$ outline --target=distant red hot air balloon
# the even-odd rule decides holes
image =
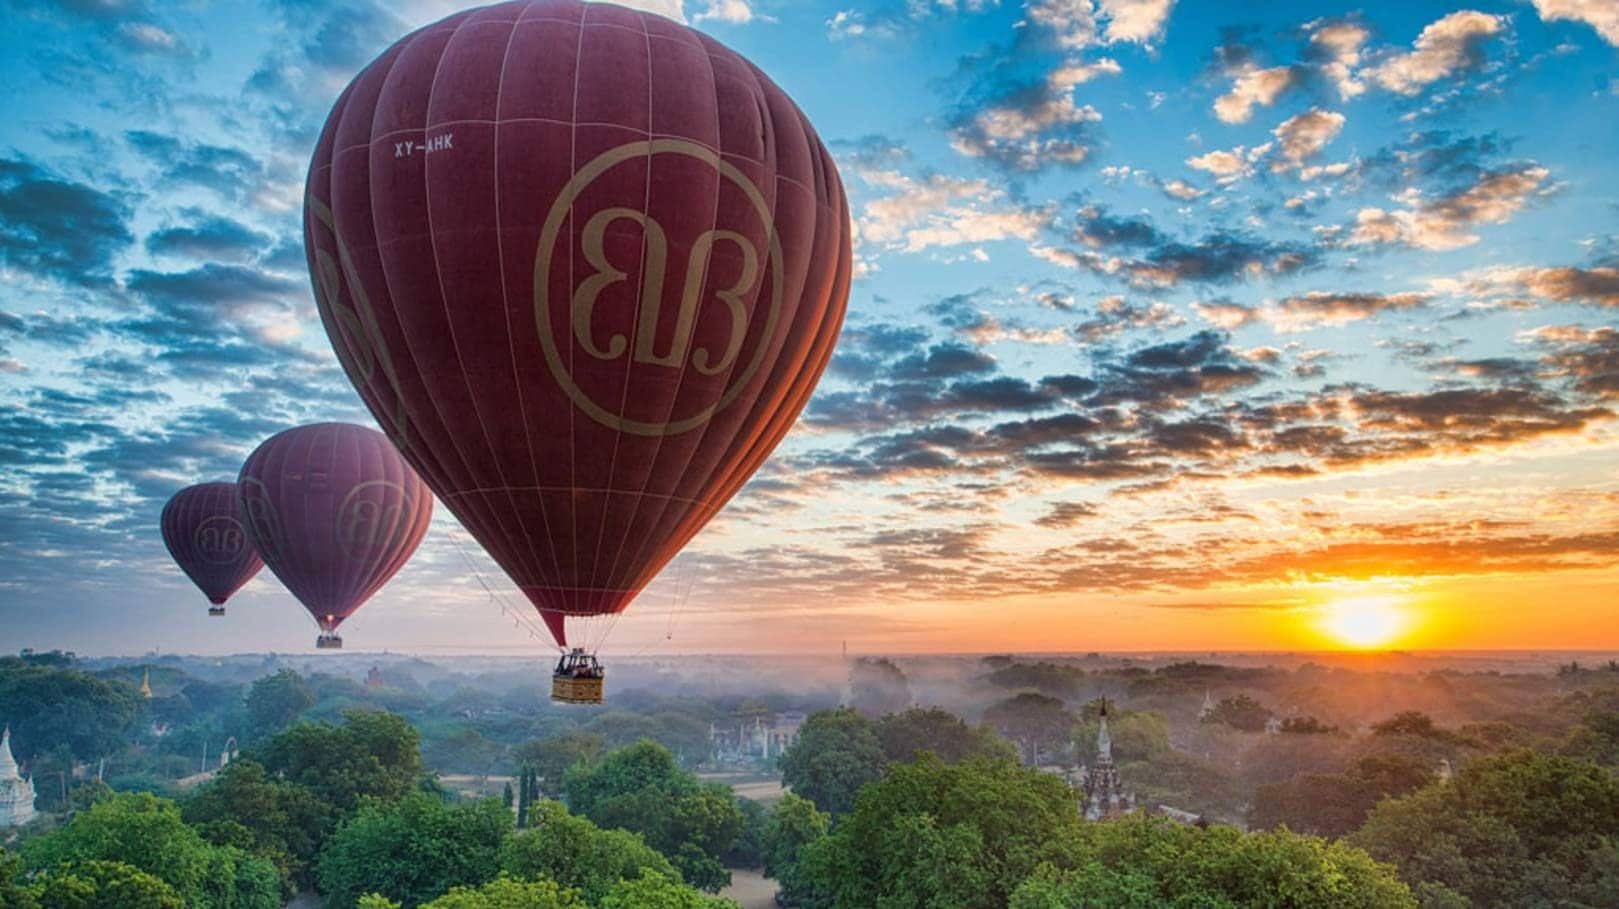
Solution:
[[[536,0],[465,11],[405,37],[359,74],[333,107],[311,163],[305,204],[305,247],[323,321],[344,368],[380,424],[442,500],[530,598],[561,645],[566,643],[565,618],[618,613],[741,486],[792,426],[828,361],[842,321],[852,269],[847,201],[832,158],[795,104],[755,66],[708,36],[660,17],[607,4]]]
[[[264,565],[248,538],[238,511],[236,484],[231,482],[216,482],[193,485],[180,490],[165,504],[160,521],[163,540],[174,560],[210,601],[209,616],[223,616],[228,599],[260,570]]]
[[[250,537],[265,563],[314,617],[322,630],[316,647],[342,647],[336,628],[395,575],[416,549],[431,519],[432,497],[427,487],[382,434],[363,427],[341,423],[319,423],[286,430],[263,442],[244,462],[237,485],[241,511]]]

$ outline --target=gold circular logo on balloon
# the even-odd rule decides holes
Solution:
[[[613,429],[645,436],[672,435],[695,429],[734,401],[761,367],[780,318],[784,281],[783,254],[770,209],[761,191],[747,175],[707,147],[684,139],[658,138],[627,143],[604,152],[577,170],[552,204],[538,240],[534,271],[534,299],[538,332],[548,368],[573,403],[598,422]],[[662,289],[669,243],[661,225],[642,210],[611,206],[587,215],[572,212],[575,199],[597,178],[622,162],[664,154],[684,156],[705,163],[742,191],[766,228],[770,294],[757,347],[744,363],[740,358],[751,320],[743,298],[762,277],[759,251],[741,233],[717,227],[703,233],[691,244],[672,340],[665,351],[655,349],[664,301]],[[661,422],[636,420],[602,406],[577,385],[554,337],[550,301],[550,270],[563,224],[571,213],[585,218],[579,236],[586,261],[593,270],[573,287],[569,302],[569,321],[577,347],[587,356],[607,361],[629,356],[633,363],[682,370],[689,367],[707,376],[726,374],[729,381],[720,397],[695,413]],[[629,276],[607,261],[604,245],[607,228],[620,219],[636,222],[643,230],[642,285],[632,337],[615,333],[602,347],[591,333],[594,309],[599,293]],[[696,320],[705,303],[702,293],[709,260],[718,245],[732,244],[742,255],[742,274],[733,287],[713,290],[710,295],[726,307],[732,331],[723,350],[691,346]]]
[[[206,519],[199,524],[194,532],[194,545],[205,562],[218,565],[230,564],[241,557],[245,544],[245,529],[234,517],[216,515]]]
[[[378,549],[393,541],[397,525],[402,514],[411,505],[411,495],[401,484],[386,480],[373,480],[358,484],[347,493],[339,506],[335,530],[335,542],[338,550],[350,560],[361,561],[374,557]],[[388,505],[389,498],[397,498],[397,502]]]

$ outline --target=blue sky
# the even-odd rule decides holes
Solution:
[[[869,649],[1319,647],[1310,616],[1335,601],[1390,597],[1405,605],[1415,642],[1433,646],[1619,646],[1619,432],[1619,7],[1603,0],[1373,4],[1245,4],[1151,0],[846,4],[659,0],[644,7],[683,19],[750,57],[797,100],[834,152],[850,193],[860,267],[838,356],[789,443],[614,630],[622,650],[834,648],[846,637]],[[109,651],[305,649],[313,630],[267,572],[240,594],[229,620],[209,622],[156,535],[162,500],[188,482],[229,477],[258,440],[317,418],[371,422],[332,358],[309,293],[299,226],[302,179],[316,130],[345,82],[392,40],[453,10],[444,3],[62,1],[10,5],[0,77],[9,90],[0,161],[0,645]],[[443,513],[417,558],[347,628],[355,646],[460,650],[541,647],[492,599],[520,600]],[[1550,620],[1532,615],[1548,588],[1563,592]]]

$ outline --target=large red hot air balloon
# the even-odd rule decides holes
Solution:
[[[617,614],[748,479],[792,425],[828,361],[842,321],[852,269],[847,201],[832,158],[795,104],[755,66],[708,36],[658,16],[601,3],[531,0],[465,11],[406,36],[360,73],[337,101],[320,138],[309,172],[304,222],[307,255],[324,324],[347,374],[383,428],[438,495],[535,605],[560,645],[568,643],[566,618]]]
[[[389,580],[406,563],[425,533],[432,513],[432,493],[380,432],[345,423],[320,423],[285,430],[262,443],[245,461],[237,483],[241,510],[252,541],[265,563],[314,617],[322,630],[316,647],[342,647],[336,628]]]
[[[174,560],[210,601],[209,615],[224,616],[226,601],[264,566],[249,540],[239,516],[235,482],[215,482],[193,485],[180,490],[166,503],[161,516],[161,530],[164,542]]]

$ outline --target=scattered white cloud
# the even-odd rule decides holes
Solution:
[[[1226,300],[1195,301],[1190,306],[1197,315],[1216,327],[1227,331],[1231,331],[1258,321],[1260,316],[1254,308]]]
[[[1409,311],[1425,307],[1431,298],[1428,294],[1415,293],[1337,292],[1313,291],[1268,302],[1258,306],[1245,305],[1226,299],[1194,302],[1191,307],[1195,313],[1215,327],[1228,331],[1263,322],[1283,334],[1299,333],[1325,327],[1336,327],[1372,318],[1384,312]]]
[[[1163,36],[1175,0],[1100,0],[1099,8],[1100,16],[1105,22],[1103,37],[1108,44],[1124,42],[1141,44],[1150,47]]]
[[[862,14],[854,10],[839,10],[825,22],[830,40],[837,41],[865,36],[868,31],[868,26]]]
[[[1248,65],[1237,71],[1231,90],[1215,100],[1214,109],[1216,116],[1224,123],[1242,123],[1250,120],[1255,106],[1268,106],[1274,103],[1279,96],[1295,84],[1298,76],[1292,67],[1284,66],[1265,68]]]
[[[1280,333],[1295,333],[1325,327],[1335,327],[1371,318],[1388,311],[1408,311],[1424,307],[1429,301],[1428,295],[1415,293],[1329,292],[1313,291],[1305,294],[1283,298],[1260,308],[1257,315]]]
[[[703,11],[695,17],[695,22],[716,21],[732,24],[745,24],[754,20],[755,15],[748,0],[711,0]]]
[[[1450,14],[1426,26],[1416,40],[1411,51],[1394,54],[1366,72],[1366,76],[1385,88],[1403,95],[1414,95],[1432,83],[1476,67],[1482,60],[1482,46],[1485,41],[1507,29],[1506,17],[1469,10],[1462,10]]]
[[[1069,90],[1102,75],[1119,75],[1123,68],[1113,59],[1104,57],[1091,62],[1070,61],[1060,66],[1049,75],[1048,80],[1055,90]]]
[[[1334,178],[1342,176],[1353,170],[1356,166],[1356,161],[1351,160],[1324,165],[1317,165],[1307,166],[1300,169],[1299,175],[1302,180],[1309,181],[1321,178]]]
[[[1358,213],[1349,238],[1351,244],[1402,244],[1430,250],[1449,250],[1473,244],[1480,238],[1469,230],[1476,225],[1504,223],[1524,207],[1533,196],[1547,191],[1548,170],[1538,165],[1528,164],[1483,173],[1477,181],[1467,187],[1430,199],[1413,188],[1395,197],[1406,207],[1392,211],[1379,208],[1365,208]]]
[[[1116,61],[1104,58],[1088,63],[1068,62],[1049,73],[1041,91],[1021,95],[1011,101],[979,111],[953,132],[952,145],[958,152],[971,157],[990,158],[1019,171],[1033,171],[1050,164],[1079,164],[1089,156],[1090,146],[1078,131],[1084,124],[1101,121],[1102,115],[1091,105],[1078,105],[1075,100],[1075,87],[1101,75],[1116,75],[1122,70]]]
[[[1003,191],[983,180],[959,178],[936,173],[915,178],[895,169],[856,166],[852,168],[864,184],[883,194],[865,204],[855,224],[862,243],[913,254],[937,247],[948,247],[1010,239],[1033,241],[1051,221],[1051,210],[1018,206],[1007,199]]]
[[[993,318],[984,318],[962,331],[963,335],[979,347],[1006,341],[1047,346],[1068,344],[1071,339],[1070,333],[1060,328],[1036,328],[1007,324]]]
[[[1619,48],[1619,3],[1614,0],[1533,0],[1535,9],[1543,21],[1567,20],[1580,21],[1592,27],[1608,43]]]
[[[183,55],[189,52],[178,35],[171,31],[150,22],[132,21],[121,24],[117,31],[118,37],[128,46],[138,51],[146,53],[174,55]]]
[[[1093,45],[1096,41],[1097,27],[1095,6],[1092,0],[1036,0],[1028,5],[1027,14],[1030,22],[1051,32],[1060,46],[1071,49],[1079,49]]]
[[[1252,148],[1248,148],[1240,145],[1228,150],[1216,150],[1186,159],[1186,163],[1189,167],[1211,173],[1221,185],[1234,182],[1252,173],[1253,163],[1270,151],[1272,143],[1268,142]]]
[[[1128,330],[1172,328],[1182,325],[1186,322],[1170,305],[1160,302],[1151,302],[1143,305],[1130,303],[1124,296],[1111,295],[1101,299],[1097,304],[1097,315],[1075,327],[1074,334],[1082,340],[1093,343]]]
[[[1165,194],[1174,199],[1181,201],[1190,201],[1202,197],[1207,191],[1196,187],[1181,179],[1173,179],[1162,184],[1161,188]]]
[[[1341,113],[1312,109],[1283,121],[1273,132],[1280,145],[1280,149],[1285,162],[1277,162],[1283,166],[1301,166],[1303,161],[1316,155],[1341,132],[1346,119]]]
[[[1135,43],[1150,47],[1162,38],[1175,0],[1036,0],[1028,5],[1027,15],[1030,22],[1051,32],[1060,46],[1074,50],[1101,44]]]
[[[1580,303],[1619,308],[1619,267],[1601,266],[1586,268],[1567,266],[1518,266],[1499,266],[1472,272],[1453,278],[1440,278],[1429,283],[1434,291],[1453,295],[1500,300],[1504,298],[1524,298],[1553,303]]]
[[[1366,89],[1365,83],[1357,78],[1355,71],[1362,61],[1362,50],[1371,35],[1365,27],[1353,22],[1316,22],[1309,26],[1312,50],[1319,59],[1322,72],[1335,87],[1344,101],[1361,95]]]
[[[678,22],[688,23],[684,7],[684,0],[614,0],[620,5],[631,8],[660,15]],[[445,10],[441,15],[433,15],[432,20],[462,7],[461,3],[447,4],[450,8]],[[432,5],[446,5],[436,3]]]

